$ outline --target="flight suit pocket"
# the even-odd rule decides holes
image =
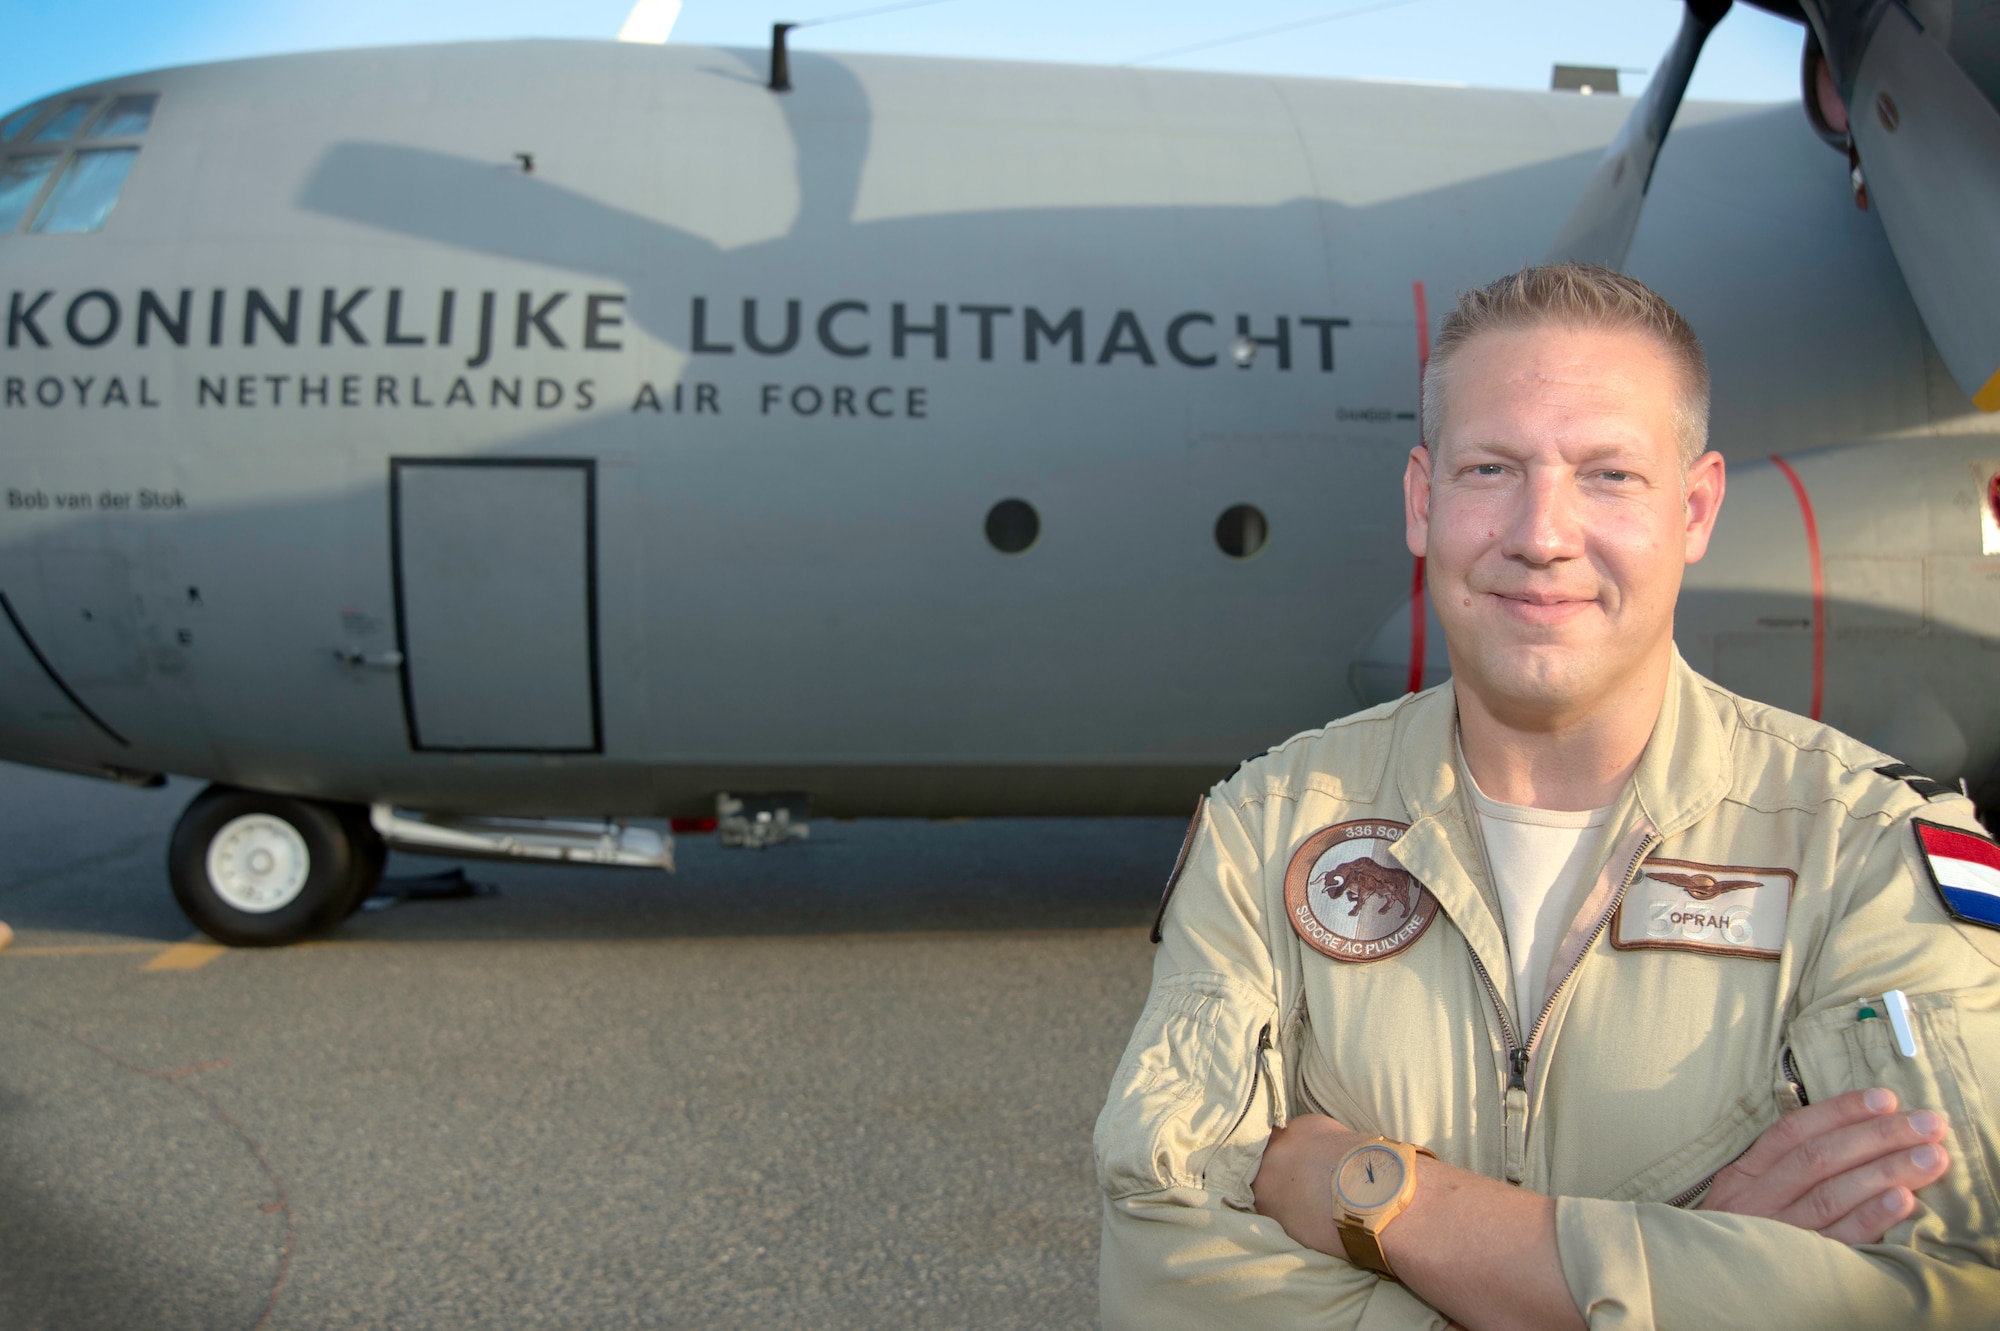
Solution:
[[[2000,1170],[1987,1102],[1968,1049],[1962,1022],[1994,1023],[1994,1013],[1966,1012],[1952,994],[1911,995],[1911,1024],[1918,1048],[1914,1059],[1899,1052],[1889,1019],[1858,1019],[1858,1008],[1847,1007],[1806,1017],[1792,1025],[1791,1042],[1802,1082],[1815,1102],[1852,1090],[1882,1085],[1896,1093],[1903,1110],[1932,1109],[1946,1114],[1951,1126],[1945,1144],[1952,1160],[1946,1178],[1918,1192],[1919,1210],[1885,1237],[1885,1243],[1922,1249],[1953,1248],[1987,1264],[2000,1264],[2000,1199],[1996,1199],[1995,1180]]]
[[[1275,1008],[1268,997],[1218,974],[1191,974],[1172,977],[1157,984],[1114,1077],[1109,1098],[1095,1128],[1095,1149],[1100,1184],[1111,1199],[1176,1187],[1205,1188],[1231,1207],[1251,1209],[1250,1187],[1274,1119],[1282,1112],[1270,1081]]]
[[[1716,1173],[1742,1155],[1777,1118],[1769,1091],[1760,1089],[1740,1097],[1703,1132],[1602,1194],[1607,1200],[1663,1202],[1675,1206],[1690,1206],[1701,1198]]]

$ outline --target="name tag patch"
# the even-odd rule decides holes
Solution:
[[[1388,855],[1387,850],[1407,829],[1407,824],[1377,820],[1360,820],[1318,830],[1301,845],[1288,866],[1285,883],[1287,915],[1296,933],[1312,948],[1343,963],[1380,961],[1404,951],[1420,938],[1438,914],[1438,902],[1417,879]]]
[[[1782,952],[1791,896],[1797,873],[1785,869],[1706,865],[1676,860],[1650,859],[1625,894],[1611,924],[1612,946],[1623,950],[1652,949],[1684,950],[1715,955],[1777,960]]]

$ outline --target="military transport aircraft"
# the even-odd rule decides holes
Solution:
[[[1396,508],[1430,329],[1455,292],[1547,254],[1624,265],[1689,313],[1715,361],[1714,440],[1734,464],[1721,530],[1684,596],[1680,648],[1721,683],[1851,730],[1942,781],[1986,779],[2000,751],[2000,432],[2000,162],[2000,7],[1987,0],[1768,0],[1802,25],[1804,108],[1678,103],[1701,45],[1729,0],[1690,0],[1681,33],[1641,99],[888,57],[537,41],[311,54],[157,71],[63,92],[0,119],[0,758],[143,783],[173,772],[207,779],[169,849],[172,885],[197,925],[232,944],[282,943],[333,925],[376,883],[385,846],[671,867],[671,839],[613,818],[732,819],[750,840],[802,815],[1176,813],[1245,755],[1304,727],[1445,677]]]

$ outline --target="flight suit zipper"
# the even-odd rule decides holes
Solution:
[[[1271,1065],[1278,1058],[1271,1041],[1271,1024],[1267,1022],[1260,1029],[1253,1058],[1251,1087],[1239,1113],[1221,1139],[1218,1149],[1232,1140],[1247,1120],[1256,1102],[1260,1089],[1270,1086],[1269,1127],[1280,1126],[1283,1122],[1279,1087],[1281,1082]]]
[[[1650,833],[1643,838],[1629,862],[1618,888],[1567,971],[1550,991],[1525,1041],[1519,1039],[1503,998],[1476,951],[1470,952],[1474,967],[1487,992],[1503,1033],[1509,1077],[1504,1091],[1505,1178],[1519,1186],[1525,1177],[1526,1140],[1529,1123],[1529,1095],[1527,1077],[1534,1053],[1556,1001],[1609,924],[1645,857],[1661,839]]]
[[[1801,1108],[1809,1105],[1811,1101],[1796,1063],[1793,1048],[1789,1044],[1784,1048],[1781,1058],[1781,1068],[1791,1093]]]
[[[1515,1029],[1503,999],[1479,955],[1474,950],[1471,955],[1474,967],[1488,994],[1501,1026],[1509,1072],[1504,1095],[1504,1133],[1505,1151],[1504,1174],[1508,1181],[1517,1185],[1521,1183],[1528,1104],[1525,1076],[1530,1052],[1517,1042]]]

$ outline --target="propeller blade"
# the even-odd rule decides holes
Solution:
[[[1667,136],[1705,40],[1731,7],[1732,0],[1686,0],[1682,26],[1646,89],[1606,151],[1548,255],[1549,262],[1571,260],[1621,269],[1635,234],[1658,154]]]
[[[1928,36],[1901,5],[1884,8],[1855,72],[1848,118],[1869,192],[1913,299],[1943,359],[1959,385],[1983,412],[2000,411],[2000,114],[1939,42]]]
[[[649,44],[663,44],[667,42],[681,11],[681,0],[636,0],[617,36],[617,40],[623,42]]]

